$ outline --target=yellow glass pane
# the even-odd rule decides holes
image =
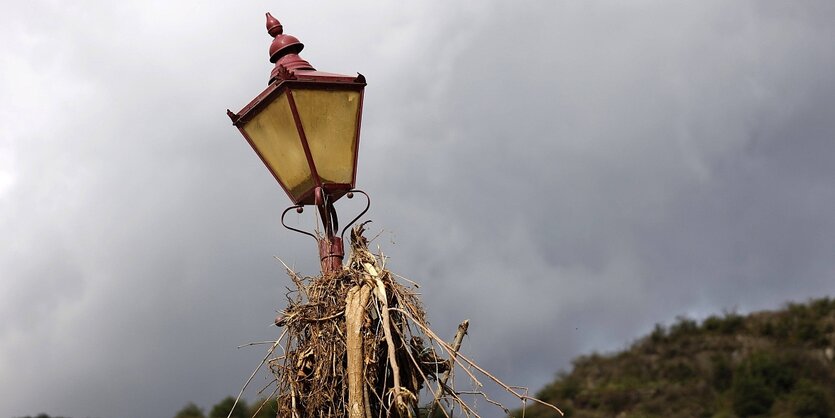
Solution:
[[[286,94],[283,93],[242,127],[250,138],[270,169],[275,173],[284,186],[297,201],[303,193],[314,187],[314,182],[292,114]]]
[[[304,90],[292,89],[293,95],[316,169],[323,184],[332,183],[352,183],[354,160],[357,143],[356,139],[357,117],[359,109],[360,91]]]

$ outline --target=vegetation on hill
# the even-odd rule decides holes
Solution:
[[[248,404],[243,400],[239,400],[236,406],[235,403],[235,398],[230,396],[220,401],[211,408],[208,415],[205,415],[202,409],[194,403],[187,403],[173,418],[225,418],[232,412],[231,418],[275,418],[277,409],[277,404],[275,399],[266,400],[262,399],[252,404]],[[234,404],[234,411],[232,411]]]
[[[33,416],[18,417],[21,418],[64,418],[66,417],[56,416],[51,416],[45,413],[41,413],[33,417]]]
[[[568,417],[585,418],[615,417],[619,418],[686,417],[720,418],[771,417],[835,418],[835,299],[823,298],[802,304],[790,303],[783,310],[759,312],[744,316],[733,313],[708,317],[700,323],[681,316],[669,328],[658,324],[653,331],[624,351],[609,355],[592,354],[575,359],[571,372],[562,372],[537,394],[538,398],[559,406]],[[525,418],[556,417],[553,411],[532,404],[525,411]],[[520,417],[522,411],[514,411],[513,416]]]

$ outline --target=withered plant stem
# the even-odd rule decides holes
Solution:
[[[465,320],[459,324],[452,345],[452,357],[449,362],[450,366],[442,375],[438,381],[438,387],[428,413],[427,412],[427,417],[432,417],[435,410],[439,403],[450,375],[454,369],[455,359],[461,346],[463,339],[467,332],[469,324],[469,320]]]

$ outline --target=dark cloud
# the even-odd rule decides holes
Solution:
[[[678,314],[700,316],[726,308],[745,311],[778,306],[784,300],[832,294],[835,224],[827,210],[835,204],[833,122],[835,48],[831,47],[833,8],[829,3],[711,2],[688,5],[540,2],[523,7],[491,3],[414,5],[318,4],[314,7],[262,5],[122,4],[31,4],[10,9],[0,19],[4,40],[0,150],[0,316],[0,375],[5,376],[0,414],[12,416],[45,412],[76,416],[170,416],[189,400],[206,406],[237,390],[261,356],[261,349],[235,350],[235,345],[276,336],[269,324],[288,284],[275,255],[308,274],[317,271],[313,243],[280,228],[277,216],[289,202],[222,113],[228,107],[237,110],[264,87],[269,69],[261,12],[271,9],[308,46],[303,55],[320,69],[348,73],[359,71],[369,77],[358,181],[375,199],[370,217],[383,232],[377,240],[397,272],[421,283],[433,327],[450,336],[461,319],[473,320],[467,351],[510,383],[539,387],[576,355],[593,350],[612,350]],[[311,213],[290,220],[311,227]],[[343,202],[345,214],[356,209],[356,203]]]

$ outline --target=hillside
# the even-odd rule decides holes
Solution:
[[[608,355],[593,354],[574,359],[572,371],[562,373],[538,393],[538,397],[561,407],[569,417],[584,418],[612,417],[627,418],[676,417],[835,417],[835,299],[825,298],[802,304],[789,303],[783,310],[758,312],[743,316],[732,313],[709,317],[700,323],[681,317],[669,327],[657,325],[651,334],[637,341],[624,351]],[[538,406],[528,406],[525,418],[554,417],[554,413]],[[519,418],[521,410],[512,414]]]

